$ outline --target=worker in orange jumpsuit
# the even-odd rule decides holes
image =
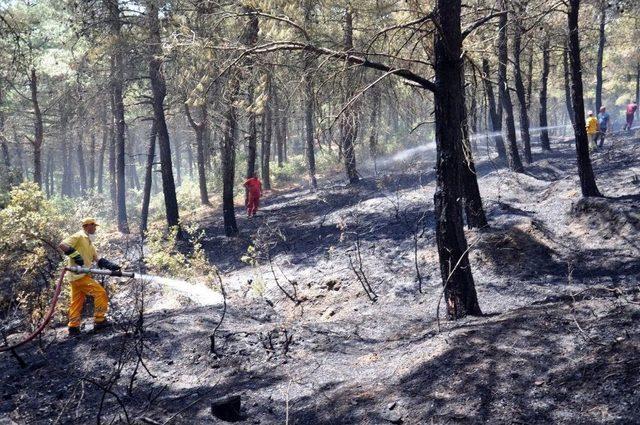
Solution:
[[[80,274],[67,272],[67,280],[71,286],[71,298],[69,312],[68,332],[70,336],[80,335],[80,328],[84,303],[86,295],[92,296],[94,300],[94,331],[102,330],[110,325],[105,316],[108,310],[108,297],[104,288],[88,274]],[[68,256],[68,266],[88,267],[97,262],[98,267],[114,270],[121,267],[102,258],[98,259],[97,252],[93,244],[97,227],[96,219],[87,218],[82,221],[82,229],[62,241],[59,245],[59,249]]]
[[[247,210],[247,216],[250,218],[256,215],[259,206],[259,202],[262,191],[262,185],[260,181],[257,176],[257,173],[255,173],[245,181],[244,186],[248,190],[248,195],[246,204]]]

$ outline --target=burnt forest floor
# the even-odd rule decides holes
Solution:
[[[44,340],[19,351],[28,365],[22,369],[10,354],[0,354],[0,423],[95,423],[99,414],[103,423],[224,423],[211,414],[211,400],[228,395],[241,395],[243,424],[307,424],[636,423],[640,415],[640,298],[640,140],[618,137],[594,155],[594,169],[604,198],[581,200],[572,141],[555,141],[551,152],[534,151],[534,163],[522,174],[512,173],[480,151],[476,155],[480,189],[490,224],[488,229],[467,231],[472,267],[483,315],[454,322],[436,316],[442,290],[435,246],[433,196],[435,187],[432,150],[373,175],[367,170],[361,184],[352,188],[337,180],[324,180],[319,190],[296,189],[267,195],[257,216],[249,221],[238,206],[239,238],[224,238],[219,210],[204,222],[204,249],[221,271],[227,297],[226,316],[215,333],[216,354],[210,353],[211,335],[222,314],[223,306],[202,306],[171,293],[147,295],[147,310],[139,323],[125,295],[132,285],[113,298],[114,311],[127,311],[112,332],[67,340],[64,327],[47,331]],[[421,278],[416,278],[416,257]]]

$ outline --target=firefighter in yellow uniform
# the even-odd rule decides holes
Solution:
[[[70,336],[79,336],[83,308],[86,295],[92,296],[94,300],[94,332],[110,326],[105,317],[108,310],[108,297],[105,289],[88,274],[79,274],[67,272],[68,280],[71,286],[71,298],[69,312],[68,332]],[[92,264],[97,262],[100,268],[101,263],[105,269],[109,267],[119,269],[119,266],[115,265],[104,259],[99,260],[93,242],[97,226],[96,220],[92,218],[87,218],[82,221],[82,229],[62,241],[58,248],[68,256],[68,266],[91,267]]]
[[[586,122],[586,127],[589,144],[589,152],[597,151],[597,146],[596,139],[598,135],[599,128],[597,119],[594,115],[592,111],[588,111],[588,116]]]

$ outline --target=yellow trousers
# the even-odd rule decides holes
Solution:
[[[108,298],[105,289],[97,282],[87,275],[71,282],[71,300],[69,310],[69,318],[68,327],[79,327],[81,323],[82,313],[86,295],[91,295],[94,299],[94,319],[95,323],[103,322],[108,309]]]

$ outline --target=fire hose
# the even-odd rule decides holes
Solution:
[[[62,271],[56,285],[53,297],[50,304],[50,307],[42,322],[29,336],[17,343],[5,346],[0,346],[0,352],[11,351],[31,341],[39,335],[43,331],[50,321],[53,316],[55,309],[62,287],[65,275],[67,271],[80,274],[91,274],[104,275],[118,277],[126,277],[133,278],[135,274],[132,272],[117,270],[112,270],[88,268],[84,267],[74,266],[72,267],[65,267]]]

